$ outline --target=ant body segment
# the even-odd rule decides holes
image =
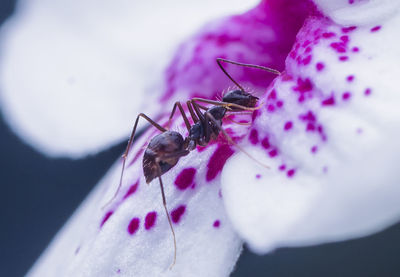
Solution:
[[[144,118],[153,126],[158,129],[162,133],[153,137],[148,144],[143,156],[143,170],[146,183],[148,184],[158,177],[161,191],[163,204],[174,240],[174,260],[171,267],[176,263],[176,241],[175,234],[167,207],[163,184],[161,176],[177,164],[180,158],[187,155],[198,146],[207,146],[210,141],[216,139],[221,131],[229,142],[233,144],[251,158],[255,160],[233,141],[222,127],[222,121],[228,111],[232,112],[253,111],[261,108],[256,106],[258,98],[246,92],[227,72],[222,65],[221,62],[247,67],[261,69],[279,75],[279,71],[267,67],[236,62],[220,58],[215,59],[219,66],[224,73],[239,89],[231,90],[223,96],[222,101],[216,101],[200,98],[193,98],[187,101],[186,104],[194,124],[191,125],[180,102],[176,102],[174,105],[168,121],[167,128],[161,126],[146,115],[141,113],[137,116],[126,150],[122,157],[123,161],[119,185],[112,199],[109,200],[105,206],[109,204],[117,195],[122,185],[122,183],[126,160],[133,140],[140,117]],[[176,107],[180,112],[188,131],[188,135],[185,139],[179,132],[169,130],[169,124],[176,111]],[[210,104],[212,107],[205,107],[198,103]]]

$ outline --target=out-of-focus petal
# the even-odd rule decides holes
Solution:
[[[39,0],[35,1],[20,1],[16,12],[1,29],[1,55],[0,72],[1,88],[0,99],[4,116],[13,130],[28,143],[48,155],[55,156],[64,155],[72,157],[79,157],[89,153],[94,153],[114,143],[118,142],[127,135],[132,124],[132,118],[145,107],[146,112],[155,114],[159,109],[158,97],[161,89],[159,77],[174,47],[184,38],[206,21],[217,16],[226,15],[246,9],[254,5],[255,1],[246,2],[238,1],[148,1],[144,2],[120,0],[116,1],[58,1]]]
[[[358,26],[340,26],[321,16],[308,19],[298,35],[296,42],[286,61],[286,70],[273,84],[264,98],[265,108],[259,112],[250,135],[247,149],[263,162],[271,166],[270,170],[261,169],[249,161],[245,155],[239,154],[228,161],[222,176],[223,194],[228,213],[239,233],[256,252],[263,253],[280,246],[290,246],[307,245],[362,236],[380,230],[400,219],[400,210],[397,204],[400,187],[397,166],[400,161],[398,140],[400,121],[398,83],[399,69],[397,64],[400,59],[400,43],[395,35],[400,25],[400,18],[397,14],[380,25]]]

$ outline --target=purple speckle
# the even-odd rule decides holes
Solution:
[[[304,93],[312,90],[313,89],[313,85],[311,81],[308,78],[304,80],[300,78],[297,81],[297,86],[293,88],[295,89],[293,90],[300,92],[300,93]]]
[[[211,157],[207,165],[207,167],[206,180],[209,181],[213,180],[219,173],[222,169],[225,163],[230,156],[233,155],[234,151],[230,146],[225,144],[226,145],[219,145],[218,147]]]
[[[277,149],[274,149],[272,150],[268,153],[271,158],[273,158],[277,156],[278,154],[278,153]]]
[[[322,37],[325,38],[331,38],[336,36],[337,35],[333,32],[326,32],[322,34]]]
[[[280,108],[282,107],[284,103],[282,102],[284,101],[278,100],[276,103],[277,107]]]
[[[136,217],[134,218],[132,218],[129,224],[127,229],[129,234],[132,235],[139,229],[140,219]]]
[[[139,184],[139,179],[135,184],[130,186],[130,187],[126,193],[123,198],[124,199],[128,198],[129,196],[135,193],[137,189]]]
[[[371,89],[369,88],[367,88],[364,92],[365,95],[368,96],[371,94]]]
[[[312,57],[313,56],[309,55],[307,57],[302,60],[304,61],[302,61],[304,65],[308,65],[311,61]]]
[[[335,99],[333,95],[332,96],[322,101],[321,104],[324,106],[331,106],[335,104]]]
[[[267,105],[267,111],[270,112],[274,112],[275,110],[275,106],[271,104]]]
[[[214,229],[215,228],[219,228],[220,226],[220,221],[219,220],[215,220],[213,224]]]
[[[145,229],[148,230],[152,228],[155,224],[157,216],[157,214],[154,210],[153,212],[150,212],[146,215],[145,220]]]
[[[347,33],[353,31],[358,27],[354,26],[348,26],[350,27],[346,27],[342,28],[342,32],[344,33]]]
[[[344,92],[342,95],[342,99],[345,100],[345,101],[350,99],[351,95],[351,93],[349,92]]]
[[[323,70],[325,66],[324,63],[320,62],[319,61],[316,65],[316,70],[318,71],[322,71]]]
[[[284,126],[284,130],[287,131],[291,129],[292,129],[293,125],[294,124],[290,121],[286,122]]]
[[[175,209],[171,212],[171,218],[174,223],[178,223],[180,220],[183,214],[185,213],[186,207],[185,205],[181,205]]]
[[[340,56],[339,59],[341,61],[346,61],[350,58],[347,56]]]
[[[348,82],[352,82],[354,79],[354,75],[348,75],[350,76],[346,76],[348,77],[346,78]]]
[[[371,32],[375,32],[380,30],[381,28],[381,26],[379,25],[377,26],[376,26],[370,29]]]
[[[267,137],[265,137],[261,142],[262,147],[266,149],[268,149],[270,147],[269,138]]]
[[[283,164],[279,166],[279,170],[282,171],[284,171],[286,169],[286,165],[284,164]]]
[[[353,47],[352,50],[352,52],[359,52],[360,51],[359,47]]]
[[[318,151],[318,147],[316,146],[312,146],[311,148],[311,152],[314,154]]]
[[[249,141],[254,145],[255,145],[259,142],[258,135],[258,131],[256,129],[252,129],[250,132],[249,137]]]
[[[182,170],[175,180],[175,184],[178,189],[183,190],[187,189],[193,183],[196,170],[195,168],[187,168],[183,170]]]
[[[295,169],[291,169],[287,171],[287,175],[290,179],[291,178],[295,175],[296,171]]]
[[[255,178],[256,176],[256,179],[260,179],[261,177],[261,175],[260,174],[256,174]]]
[[[342,42],[334,42],[330,44],[330,47],[334,49],[336,52],[341,53],[345,53],[346,51],[346,45]]]
[[[101,227],[106,223],[113,213],[113,211],[108,211],[104,216],[101,222],[100,227]]]

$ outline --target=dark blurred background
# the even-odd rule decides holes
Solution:
[[[125,144],[121,144],[93,156],[78,160],[47,158],[23,143],[9,130],[0,114],[0,177],[2,190],[0,194],[0,276],[5,277],[23,276],[32,265],[53,237],[79,204],[123,151]],[[253,276],[302,276],[306,277],[333,276],[400,276],[400,224],[385,231],[370,237],[345,242],[305,248],[281,249],[269,255],[259,257],[245,250],[232,277]],[[14,10],[15,1],[0,0],[0,24],[4,21]]]

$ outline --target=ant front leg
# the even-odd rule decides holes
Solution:
[[[145,119],[152,125],[162,132],[168,131],[150,118],[146,115],[142,113],[140,113],[137,117],[134,126],[124,154],[122,155],[123,161],[122,167],[119,184],[117,189],[114,195],[103,207],[103,208],[110,204],[116,197],[117,196],[122,185],[123,176],[125,168],[126,160],[132,143],[136,132],[137,127],[140,117],[141,117]]]
[[[259,109],[262,107],[261,105],[256,107],[248,107],[240,105],[233,103],[212,100],[200,98],[192,98],[191,102],[198,102],[215,105],[219,106],[223,106],[229,109],[230,108],[236,108],[242,110],[254,111]],[[200,106],[199,104],[198,106]]]

